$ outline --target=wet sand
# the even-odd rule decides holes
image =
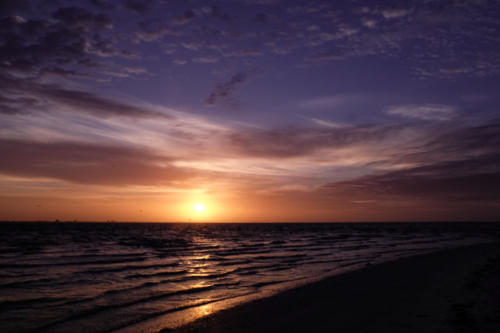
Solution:
[[[500,332],[500,242],[438,252],[367,267],[361,270],[333,277],[272,296],[216,313],[175,330],[177,332],[397,332]]]

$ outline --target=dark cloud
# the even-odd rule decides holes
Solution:
[[[25,20],[18,17],[10,17],[3,19],[0,23],[0,38],[3,42],[0,46],[0,66],[7,70],[16,70],[34,72],[45,66],[52,66],[62,64],[72,64],[77,59],[85,57],[86,40],[80,32],[73,29],[68,29],[62,25],[54,23],[48,20]]]
[[[196,16],[194,12],[191,10],[187,10],[181,15],[174,17],[172,23],[177,25],[181,25],[189,23],[194,20]]]
[[[245,73],[239,73],[234,75],[227,81],[216,85],[214,89],[208,97],[206,98],[205,103],[206,106],[214,106],[219,103],[227,104],[228,102],[229,104],[233,103],[232,94],[236,86],[244,82],[248,79],[248,75]]]
[[[139,13],[143,13],[153,8],[155,4],[155,0],[127,0],[123,3],[124,7],[128,9]]]
[[[232,20],[231,16],[225,13],[217,6],[211,6],[210,9],[210,13],[212,17],[223,21],[230,21]]]
[[[478,126],[462,128],[441,136],[427,145],[431,148],[442,151],[444,150],[454,152],[458,154],[471,153],[475,154],[482,153],[489,153],[500,152],[500,119],[493,120],[486,124]]]
[[[54,19],[58,20],[64,24],[68,27],[76,28],[81,28],[85,30],[104,28],[108,29],[113,27],[111,20],[107,15],[103,14],[95,14],[87,10],[82,8],[72,7],[63,7],[65,8],[60,8],[52,15]]]
[[[245,1],[249,4],[269,5],[277,4],[282,0],[247,0]]]
[[[256,22],[261,23],[267,23],[268,19],[268,16],[264,13],[260,13],[256,15],[255,20]]]
[[[478,158],[474,160],[466,160],[438,163],[423,167],[412,168],[380,175],[373,175],[350,181],[333,183],[325,186],[323,190],[328,191],[335,195],[340,195],[350,198],[369,200],[410,200],[431,202],[452,201],[493,201],[500,200],[500,167],[500,154]]]
[[[256,15],[254,21],[258,23],[263,23],[263,24],[271,22],[274,22],[279,20],[279,17],[275,16],[275,15],[267,13],[260,13]]]
[[[1,1],[0,2],[0,17],[8,16],[18,12],[26,11],[27,9],[31,7],[32,0],[3,0]]]
[[[490,202],[500,200],[500,134],[500,123],[495,121],[488,125],[473,127],[466,127],[443,134],[438,134],[428,142],[421,145],[418,153],[408,154],[401,153],[391,163],[396,164],[403,163],[414,164],[418,166],[380,174],[371,175],[354,180],[332,183],[325,186],[323,190],[338,195],[366,200],[410,200],[432,202],[448,201],[452,202],[473,201],[486,201]]]
[[[174,185],[196,176],[194,172],[188,169],[183,169],[168,165],[169,159],[138,148],[97,145],[84,143],[45,143],[10,140],[0,140],[0,154],[5,162],[0,164],[0,173],[14,176],[52,178],[83,184],[114,185]]]
[[[0,113],[6,114],[27,113],[46,111],[58,106],[64,106],[71,111],[82,112],[102,117],[115,116],[129,116],[133,117],[150,116],[166,116],[157,112],[119,102],[88,92],[63,87],[61,83],[55,84],[46,83],[55,77],[70,78],[83,78],[97,80],[141,74],[146,72],[112,64],[106,64],[96,59],[115,57],[133,58],[135,54],[117,49],[115,39],[107,34],[114,28],[109,16],[92,12],[87,9],[78,7],[62,7],[53,11],[50,18],[24,18],[20,16],[9,16],[0,20],[0,67],[3,71],[0,75]]]
[[[425,143],[420,146],[417,152],[411,154],[403,153],[397,156],[396,163],[411,163],[424,164],[431,163],[435,161],[455,161],[468,160],[475,161],[488,156],[495,156],[500,153],[500,122],[497,120],[493,120],[488,124],[471,127],[464,127],[452,130],[442,129],[433,136]],[[479,165],[474,166],[478,172],[483,171]],[[487,164],[485,164],[486,169],[491,167]]]
[[[111,0],[89,0],[89,3],[96,7],[100,9],[110,10],[115,8],[115,4],[111,2],[113,1]]]
[[[135,117],[156,117],[171,118],[168,115],[133,105],[120,102],[107,98],[105,98],[93,93],[65,88],[57,84],[50,84],[38,83],[31,79],[22,79],[6,75],[0,75],[0,113],[8,114],[29,113],[44,111],[48,111],[55,106],[64,106],[74,112],[81,112],[100,117],[118,116]]]
[[[113,26],[110,16],[93,13],[87,9],[76,7],[63,7],[57,9],[52,13],[50,18],[25,18],[21,16],[9,16],[0,20],[0,68],[5,71],[22,73],[23,77],[27,75],[35,76],[48,73],[55,75],[60,74],[66,78],[71,71],[75,75],[78,71],[82,77],[91,77],[84,73],[89,70],[94,70],[94,76],[105,76],[106,70],[95,71],[97,63],[103,68],[104,64],[94,60],[109,57],[116,57],[133,58],[137,56],[130,52],[121,50],[117,46],[117,41],[111,34]]]

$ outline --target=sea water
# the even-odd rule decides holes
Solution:
[[[156,224],[134,223],[0,223],[0,332],[157,332],[165,328],[172,328],[227,307],[265,296],[331,275],[409,256],[488,241],[497,235],[500,225],[491,223],[418,223],[272,224]]]

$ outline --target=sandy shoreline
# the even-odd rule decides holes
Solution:
[[[174,332],[322,332],[327,331],[350,332],[491,332],[500,331],[500,243],[472,246],[423,255],[374,266],[330,278],[232,308],[201,319],[178,329]]]

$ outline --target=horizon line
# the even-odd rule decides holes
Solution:
[[[83,223],[92,224],[90,223],[101,224],[105,223],[122,224],[338,224],[361,223],[438,223],[500,223],[500,220],[424,220],[392,221],[372,220],[374,221],[307,221],[309,222],[301,221],[234,221],[228,222],[190,221],[189,222],[183,221],[117,221],[113,220],[99,221],[59,220],[0,220],[0,223],[52,223],[56,224]]]

